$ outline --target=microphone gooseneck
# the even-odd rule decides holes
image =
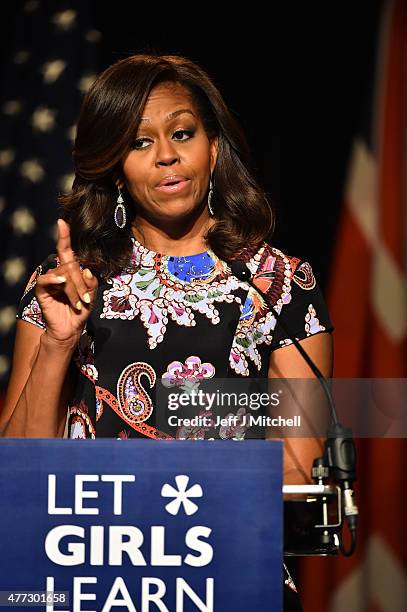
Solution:
[[[319,381],[328,400],[331,419],[330,425],[327,432],[323,462],[328,467],[331,478],[340,484],[343,491],[344,512],[351,535],[351,546],[346,550],[340,538],[340,550],[344,556],[352,555],[356,547],[356,536],[358,509],[354,502],[354,494],[352,485],[356,478],[356,453],[351,429],[344,426],[339,422],[333,397],[325,377],[314,362],[295,337],[278,311],[269,303],[269,307],[273,313],[277,322],[294,345]],[[246,263],[240,260],[234,260],[230,265],[231,272],[237,279],[247,283],[266,299],[266,295],[253,281],[253,275]]]

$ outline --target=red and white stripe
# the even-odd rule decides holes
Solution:
[[[376,73],[373,151],[361,139],[354,142],[345,193],[345,203],[334,261],[329,300],[330,314],[335,327],[335,376],[341,378],[407,378],[407,1],[393,0],[385,3],[382,19]],[[404,439],[367,439],[358,441],[358,503],[360,511],[359,546],[354,558],[310,559],[302,562],[300,586],[305,612],[401,612],[407,610],[407,543],[404,498],[407,487],[407,445]]]

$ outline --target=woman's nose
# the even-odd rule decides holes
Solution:
[[[158,143],[156,163],[159,165],[170,165],[174,163],[179,160],[179,156],[176,149],[172,143],[165,139],[163,141]]]

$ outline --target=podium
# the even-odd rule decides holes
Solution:
[[[53,439],[3,439],[0,444],[0,591],[19,593],[41,593],[33,601],[44,602],[40,608],[47,611],[78,612],[118,610],[172,612],[217,611],[245,612],[252,610],[280,612],[282,605],[283,521],[282,480],[282,442],[258,440],[157,441],[104,439],[88,440]]]

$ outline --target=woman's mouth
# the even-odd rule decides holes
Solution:
[[[177,193],[183,190],[189,182],[189,178],[185,180],[181,180],[176,182],[175,181],[171,184],[158,186],[154,188],[159,191],[170,194],[175,193]]]

